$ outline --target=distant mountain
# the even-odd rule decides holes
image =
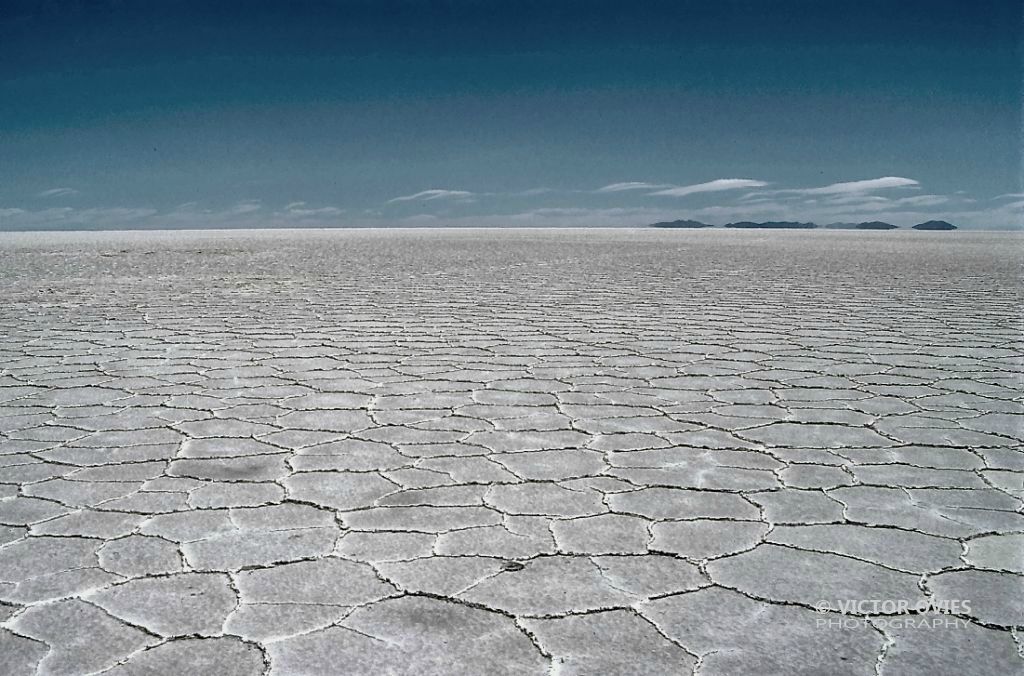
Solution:
[[[693,220],[676,220],[674,221],[670,221],[654,223],[649,227],[666,228],[705,228],[714,227],[712,225]]]
[[[918,230],[941,231],[957,230],[957,226],[945,221],[937,220],[933,220],[925,222],[913,226],[913,229]]]
[[[899,227],[890,223],[878,221],[872,221],[868,222],[862,222],[855,225],[855,229],[866,230],[889,230],[896,229]]]
[[[760,222],[743,221],[725,224],[724,228],[749,229],[813,229],[821,227],[828,229],[885,230],[900,229],[897,225],[880,221],[872,221],[855,223],[851,222],[836,222],[821,226],[811,222],[775,221]],[[682,219],[680,220],[655,223],[648,227],[663,228],[712,228],[717,226],[694,220]],[[956,230],[957,226],[941,220],[932,220],[913,226],[914,230],[930,230],[941,231]]]
[[[786,221],[770,222],[752,222],[744,221],[740,222],[730,223],[725,225],[726,228],[773,229],[813,229],[818,227],[815,223],[788,222]]]

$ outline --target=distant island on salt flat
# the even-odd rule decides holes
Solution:
[[[914,230],[944,231],[957,230],[956,226],[946,221],[938,220],[932,220],[912,226]]]
[[[762,222],[744,221],[728,223],[723,226],[717,226],[690,219],[682,219],[673,221],[665,221],[652,224],[648,227],[661,228],[694,229],[722,227],[726,228],[743,229],[843,229],[870,230],[888,230],[901,229],[897,225],[880,221],[874,221],[855,223],[837,222],[821,226],[812,222],[778,221],[768,221]],[[958,230],[957,226],[943,220],[932,220],[914,225],[909,229],[929,231],[943,231]]]

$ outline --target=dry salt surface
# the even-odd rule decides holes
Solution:
[[[397,230],[3,234],[0,242],[0,674],[24,674],[846,674],[1021,674],[1024,574],[1021,236],[1011,234],[586,230]]]

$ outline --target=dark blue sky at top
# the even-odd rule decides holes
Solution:
[[[274,225],[415,224],[631,224],[662,216],[696,216],[714,222],[753,216],[834,219],[954,214],[970,225],[1019,223],[1021,156],[1022,5],[1018,2],[869,1],[653,2],[143,2],[3,1],[0,5],[0,228],[42,227]],[[851,189],[810,197],[800,190],[882,177],[903,177],[917,184],[878,191]],[[709,189],[677,196],[652,195],[656,190],[739,178],[766,184],[754,190]],[[627,182],[651,183],[651,188],[595,192],[603,186]],[[424,197],[390,201],[430,190]]]

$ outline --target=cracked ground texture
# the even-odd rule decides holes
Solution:
[[[405,231],[3,234],[0,244],[0,666],[1,674],[637,674],[822,673],[832,674],[1010,674],[1024,671],[1024,484],[1020,237],[1011,234],[600,230]],[[908,630],[891,611],[816,612],[819,602],[845,600],[970,601],[954,609],[955,626]],[[849,620],[842,628],[819,626],[822,619]]]

